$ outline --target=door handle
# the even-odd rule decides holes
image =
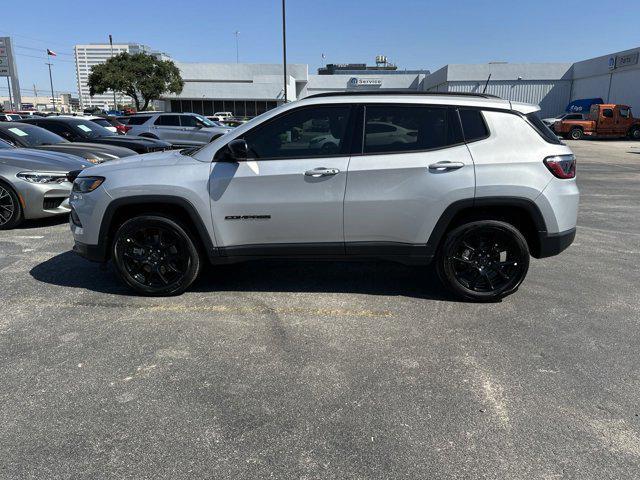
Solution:
[[[465,166],[464,162],[458,162],[442,161],[429,165],[428,169],[441,172],[456,170]]]
[[[315,169],[306,171],[303,175],[317,178],[327,176],[332,176],[340,173],[340,169],[334,168],[320,167]]]

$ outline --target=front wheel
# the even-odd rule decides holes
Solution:
[[[496,301],[516,291],[524,279],[529,268],[529,250],[526,240],[518,230],[508,223],[491,220],[485,220],[468,223],[456,228],[448,234],[437,259],[438,273],[444,284],[457,295],[469,300],[480,301]]]
[[[23,214],[20,202],[18,196],[11,187],[1,182],[0,183],[0,230],[7,230],[15,227],[20,224],[23,218]]]
[[[631,139],[636,140],[640,140],[640,127],[634,127],[630,132],[629,136],[630,136]]]
[[[197,248],[186,229],[170,218],[160,216],[144,215],[127,220],[116,232],[113,244],[113,259],[118,273],[124,282],[138,292],[145,295],[160,296],[176,295],[185,291],[197,277],[201,267],[201,259]]]

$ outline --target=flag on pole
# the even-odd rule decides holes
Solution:
[[[57,56],[57,54],[53,51],[49,49],[47,49],[47,55],[50,56]]]

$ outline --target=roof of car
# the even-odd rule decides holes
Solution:
[[[518,102],[512,102],[493,95],[479,93],[461,92],[421,92],[381,90],[377,91],[334,92],[311,95],[299,101],[312,104],[320,104],[329,102],[336,103],[345,103],[349,102],[368,103],[421,103],[489,108],[505,110],[514,110],[520,113],[527,114],[539,110],[539,106]]]

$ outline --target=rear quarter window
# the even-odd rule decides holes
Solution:
[[[554,132],[551,131],[547,126],[538,116],[534,111],[524,116],[531,127],[547,142],[552,144],[561,145],[562,143]]]
[[[466,142],[471,142],[480,140],[489,137],[489,132],[481,112],[480,110],[470,109],[460,109],[459,111],[464,137]]]

